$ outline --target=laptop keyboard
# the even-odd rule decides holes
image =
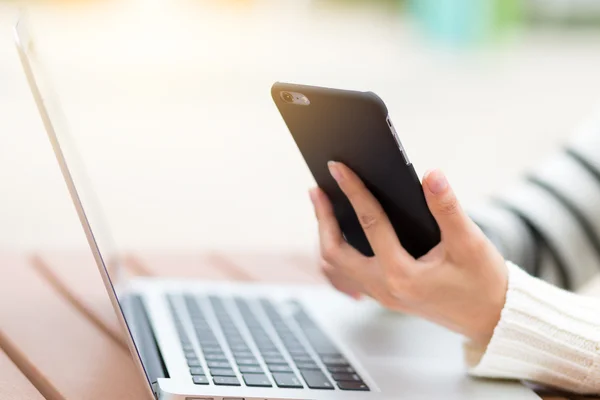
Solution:
[[[253,309],[252,304],[243,298],[235,298],[229,304],[237,309],[241,319],[233,316],[224,298],[213,296],[198,298],[191,295],[183,295],[185,309],[175,307],[176,297],[168,295],[168,302],[193,382],[198,385],[210,385],[260,387],[273,387],[299,389],[370,391],[367,386],[334,344],[301,307],[297,302],[290,303],[294,311],[291,318],[282,316],[276,306],[268,300],[262,298],[255,305],[261,308],[268,321],[259,318]],[[193,343],[184,326],[184,319],[190,320],[200,352],[196,351]]]

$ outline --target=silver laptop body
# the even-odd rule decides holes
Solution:
[[[535,399],[540,398],[519,383],[476,380],[467,376],[462,357],[462,338],[423,320],[387,311],[370,301],[355,302],[326,287],[282,285],[268,285],[228,282],[223,283],[155,278],[129,278],[118,266],[107,269],[116,253],[102,221],[94,206],[94,196],[86,187],[88,183],[66,130],[57,126],[61,116],[47,86],[43,86],[32,41],[22,20],[15,28],[17,48],[26,77],[108,294],[125,331],[134,362],[147,383],[147,397],[168,400],[312,399],[318,400],[423,399]]]

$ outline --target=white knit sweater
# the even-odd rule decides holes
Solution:
[[[509,271],[509,281],[506,299],[500,320],[487,347],[482,349],[469,342],[465,347],[467,361],[472,375],[482,377],[527,380],[579,393],[600,394],[600,299],[578,295],[563,290],[531,276],[512,263],[507,263]]]

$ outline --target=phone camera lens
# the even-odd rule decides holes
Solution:
[[[282,92],[282,97],[285,102],[292,103],[294,100],[293,96],[288,92]]]

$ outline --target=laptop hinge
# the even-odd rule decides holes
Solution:
[[[159,394],[158,378],[168,378],[169,376],[159,347],[142,297],[138,295],[132,295],[127,297],[126,301],[129,307],[123,307],[129,311],[127,320],[131,327],[131,331],[144,368],[149,382],[151,382],[152,391],[157,399]]]

